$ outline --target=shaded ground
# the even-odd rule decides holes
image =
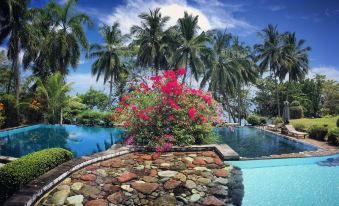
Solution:
[[[240,170],[222,162],[220,158],[213,152],[196,152],[192,153],[177,152],[173,153],[153,154],[134,153],[125,155],[91,165],[74,173],[42,198],[38,205],[74,205],[97,206],[120,205],[154,205],[158,206],[195,205],[240,205],[242,200],[243,195],[242,174]]]

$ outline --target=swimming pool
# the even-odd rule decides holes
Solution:
[[[59,147],[67,149],[73,152],[78,157],[102,151],[108,149],[115,143],[120,140],[119,138],[123,132],[121,129],[115,128],[84,127],[72,125],[49,125],[39,124],[41,125],[36,125],[4,132],[0,132],[0,155],[16,157],[20,157],[32,152],[41,150],[47,148]]]
[[[289,205],[312,206],[337,206],[339,198],[339,166],[333,166],[331,167],[318,165],[317,162],[324,161],[329,158],[339,158],[339,155],[333,155],[335,156],[299,158],[295,158],[268,160],[230,161],[230,163],[241,168],[243,173],[244,192],[245,192],[242,204],[244,206],[273,206],[285,206]]]
[[[238,153],[241,157],[253,157],[268,156],[274,154],[279,154],[296,153],[304,151],[314,151],[319,149],[313,146],[289,140],[277,135],[261,130],[255,128],[247,127],[240,127],[238,128],[234,128],[234,131],[228,128],[218,128],[216,131],[221,137],[220,141],[227,144]]]

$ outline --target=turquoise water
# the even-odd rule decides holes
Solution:
[[[296,153],[306,151],[313,151],[318,149],[313,146],[289,140],[277,135],[261,130],[255,128],[247,127],[243,127],[241,128],[235,128],[234,130],[227,128],[219,128],[215,131],[221,136],[221,142],[227,144],[238,153],[241,157],[253,157],[268,156],[274,154],[279,154]]]
[[[316,162],[325,160],[329,158],[337,158],[339,155],[334,156],[301,158],[294,158],[270,160],[231,161],[230,163],[241,168],[243,172],[243,182],[245,189],[245,193],[243,201],[243,206],[318,206],[339,206],[339,166],[333,167],[319,166]]]
[[[28,127],[22,128],[4,132],[0,132],[0,155],[16,157],[20,157],[32,152],[41,150],[47,148],[59,147],[68,149],[74,153],[78,157],[106,150],[112,146],[115,143],[120,140],[119,138],[123,132],[121,129],[113,128],[84,127],[72,125],[36,125]]]

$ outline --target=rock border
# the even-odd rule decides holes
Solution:
[[[111,148],[105,151],[88,156],[84,156],[80,158],[73,159],[54,168],[38,178],[29,183],[16,193],[4,203],[4,206],[30,206],[34,204],[44,193],[48,191],[72,173],[82,168],[91,164],[126,154],[135,152],[139,152],[156,151],[152,148],[140,147],[125,146],[117,145],[113,145]],[[212,145],[196,145],[189,147],[173,147],[165,152],[174,152],[178,151],[185,152],[212,151],[216,152],[222,160],[239,160],[239,155],[226,144],[218,145],[214,144]]]

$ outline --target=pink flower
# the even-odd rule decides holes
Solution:
[[[207,121],[205,116],[200,116],[201,121],[204,123]]]
[[[178,68],[180,69],[176,70],[176,74],[179,75],[184,75],[186,72],[187,71],[183,68]]]
[[[172,99],[169,99],[169,102],[170,106],[178,110],[180,109],[180,106],[175,103]]]
[[[195,117],[196,109],[193,107],[189,109],[188,112],[189,115],[193,122],[195,119]]]
[[[175,120],[174,116],[171,115],[171,117],[170,115],[168,119],[171,121],[174,121]]]
[[[158,153],[162,151],[162,148],[159,146],[156,147],[156,152],[158,152]]]
[[[168,142],[167,142],[163,145],[163,149],[166,150],[172,147],[172,144]]]
[[[125,144],[129,145],[133,145],[135,142],[134,137],[133,136],[129,136],[125,141]]]

